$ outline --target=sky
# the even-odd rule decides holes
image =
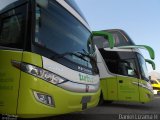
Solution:
[[[91,28],[91,30],[95,31],[95,30],[116,29],[114,28],[122,29],[128,33],[128,34],[134,42],[138,45],[148,45],[152,47],[154,49],[155,53],[155,59],[154,61],[156,65],[156,71],[160,73],[160,0],[74,0],[76,1],[87,20]],[[141,50],[145,58],[150,59],[148,52],[145,51],[145,50]],[[153,70],[151,66],[147,65],[149,73]]]
[[[15,0],[0,0],[0,10],[6,5],[10,3],[10,2],[17,1]]]
[[[128,34],[136,44],[141,45],[148,45],[152,47],[154,49],[155,53],[155,59],[154,61],[156,65],[156,71],[160,73],[160,14],[159,16],[160,8],[160,0],[75,0],[86,18],[91,28],[91,30],[95,31],[95,30],[116,29],[114,28],[122,29],[128,33]],[[11,1],[16,1],[14,0],[0,0],[0,9],[6,4]],[[149,58],[149,54],[145,51],[143,50],[142,52],[145,58]],[[147,64],[149,72],[153,71],[152,70],[151,66]]]

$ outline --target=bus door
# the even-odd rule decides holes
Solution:
[[[118,100],[123,101],[134,101],[139,102],[139,86],[138,88],[139,79],[137,78],[137,74],[136,70],[137,72],[135,61],[134,59],[123,59],[125,60],[120,60],[118,63],[118,74],[119,74],[121,75],[117,75],[117,79],[118,91]]]
[[[24,21],[25,17],[25,13],[24,10],[26,10],[26,5],[22,4],[24,5],[20,7],[18,7],[15,9],[10,10],[0,15],[0,40],[0,113],[4,114],[3,113],[3,111],[6,115],[7,113],[12,114],[16,114],[16,110],[17,106],[18,95],[20,75],[20,70],[15,67],[20,67],[18,63],[21,61],[22,57],[24,35],[25,33],[25,25]]]

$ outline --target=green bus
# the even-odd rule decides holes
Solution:
[[[115,46],[113,49],[109,49],[108,46],[108,42],[102,37],[95,37],[93,38],[93,42],[97,47],[97,62],[100,73],[100,77],[101,81],[100,80],[101,88],[101,97],[100,104],[104,101],[110,103],[114,101],[121,101],[136,102],[145,103],[151,101],[153,98],[153,89],[151,85],[146,65],[146,61],[150,63],[154,66],[153,61],[149,60],[145,60],[145,59],[139,49],[139,48],[143,48],[147,50],[148,51],[151,58],[152,59],[154,59],[154,52],[152,48],[148,46],[144,45],[136,45],[124,31],[119,29],[103,30],[103,32],[109,33],[112,34],[115,40]]]
[[[96,58],[94,54],[94,47],[91,41],[93,35],[83,15],[76,4],[73,0],[12,0],[14,1],[0,11],[0,114],[9,114],[24,118],[29,118],[50,116],[79,111],[96,106],[98,104],[100,93],[100,88],[99,73],[96,62]],[[106,37],[110,38],[106,33]]]

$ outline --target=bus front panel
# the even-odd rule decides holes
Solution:
[[[60,85],[65,84],[68,82],[70,83],[73,81],[68,81],[65,83],[58,84],[54,84],[48,81],[38,77],[34,73],[38,71],[33,71],[33,70],[29,73],[28,73],[24,70],[28,69],[24,67],[24,65],[32,63],[28,68],[32,66],[36,66],[44,69],[43,60],[41,56],[40,55],[27,52],[24,52],[22,61],[23,65],[21,65],[22,67],[20,83],[18,106],[17,112],[18,116],[26,118],[35,117],[39,117],[50,116],[78,111],[82,111],[84,109],[92,107],[97,105],[99,100],[100,90],[101,89],[94,90],[94,92],[90,92],[94,89],[88,84],[89,88],[85,87],[86,88],[83,88],[82,84],[77,83],[73,82],[73,83],[77,88],[73,90],[74,89],[68,88],[67,89],[63,86]],[[67,75],[71,77],[69,78],[72,78],[70,74]],[[82,100],[85,98],[86,102]],[[75,86],[71,86],[72,88]],[[88,92],[86,91],[88,88]],[[75,92],[73,91],[76,90]]]

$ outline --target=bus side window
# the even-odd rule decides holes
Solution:
[[[130,59],[126,60],[123,60],[119,61],[118,68],[118,74],[126,76],[137,77],[136,71],[136,67],[134,63],[134,60]]]
[[[14,9],[11,10],[6,13],[2,14],[1,17],[1,23],[0,30],[1,28],[0,35],[0,46],[12,48],[23,49],[24,38],[25,32],[25,18],[24,14],[26,13],[21,13],[24,11],[20,11],[22,6],[21,7]]]

